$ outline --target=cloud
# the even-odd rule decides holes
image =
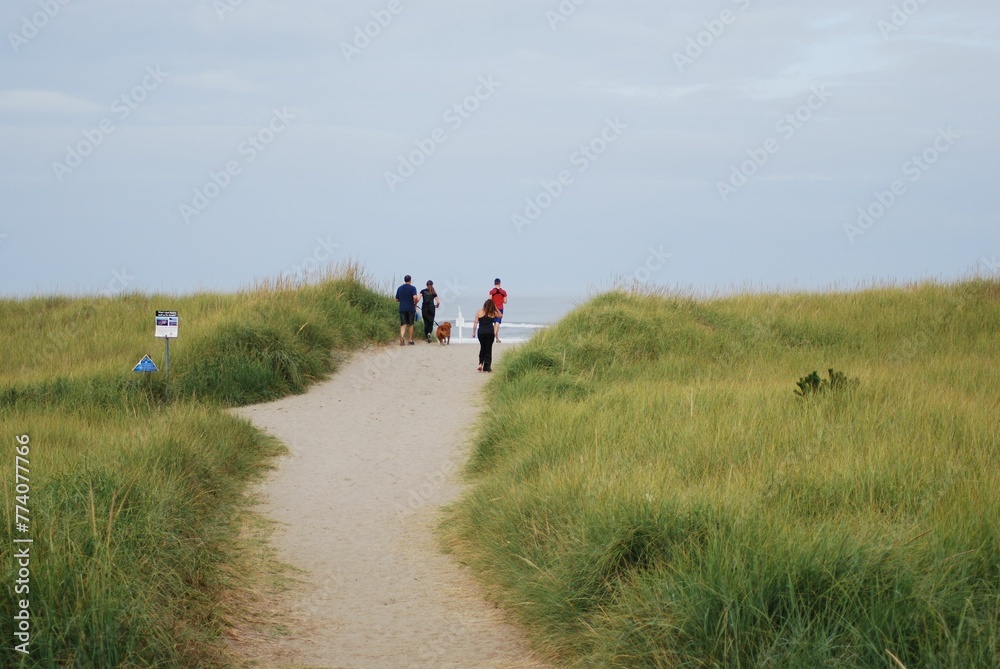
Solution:
[[[0,111],[11,113],[42,114],[85,114],[100,113],[107,110],[104,107],[80,98],[60,92],[25,89],[13,89],[0,92]]]

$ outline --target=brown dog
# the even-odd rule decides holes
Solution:
[[[450,322],[446,321],[437,327],[435,336],[441,345],[450,344],[451,326]]]

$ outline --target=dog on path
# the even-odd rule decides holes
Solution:
[[[450,344],[451,326],[450,322],[446,321],[437,327],[435,335],[437,339],[441,344],[441,345]]]

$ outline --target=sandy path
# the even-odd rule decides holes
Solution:
[[[440,506],[455,498],[460,491],[458,473],[467,454],[481,388],[488,375],[476,372],[478,346],[453,344],[447,347],[417,341],[417,345],[365,351],[354,356],[332,379],[314,387],[306,394],[237,410],[283,442],[292,450],[265,484],[263,513],[281,523],[273,540],[280,559],[305,571],[288,615],[289,635],[269,640],[257,666],[360,668],[531,668],[545,666],[530,659],[521,630],[505,622],[500,611],[482,599],[477,585],[465,568],[439,551],[433,533]]]

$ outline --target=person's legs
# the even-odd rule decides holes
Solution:
[[[484,333],[481,331],[479,335],[481,346],[481,359],[482,371],[487,372],[491,372],[492,354],[492,348],[494,340],[493,333],[488,331]]]
[[[404,312],[400,312],[401,323],[400,336],[400,345],[404,345],[408,334],[409,343],[412,343],[415,311],[408,311]]]
[[[490,337],[486,343],[486,347],[484,363],[483,370],[486,372],[492,372],[492,349],[495,337]]]
[[[499,343],[499,331],[502,320],[503,314],[503,310],[499,310],[500,316],[495,318],[494,319],[494,339]]]
[[[427,341],[431,341],[431,335],[433,328],[435,313],[434,311],[423,311],[422,316],[424,323],[424,334]]]

